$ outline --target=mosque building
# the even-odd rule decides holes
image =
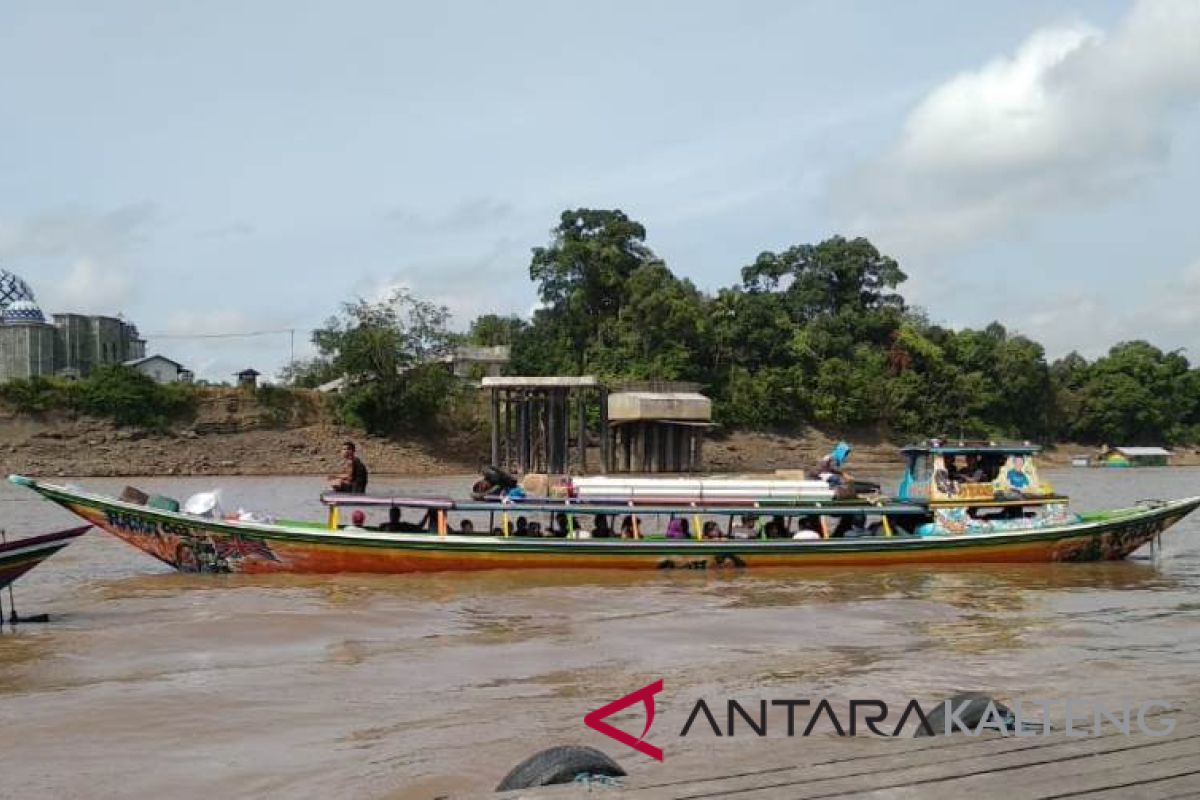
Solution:
[[[120,318],[66,313],[53,315],[48,321],[28,284],[13,273],[0,269],[0,382],[18,378],[57,375],[85,377],[97,366],[125,363],[145,358],[145,342],[134,325]]]

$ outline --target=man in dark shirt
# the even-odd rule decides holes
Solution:
[[[350,441],[345,441],[343,447],[343,469],[341,473],[331,477],[331,488],[336,492],[359,494],[365,493],[368,480],[368,471],[364,463],[357,457],[355,444]]]
[[[401,508],[392,505],[389,509],[389,521],[380,525],[379,530],[387,532],[423,532],[426,530],[420,525],[403,521],[401,517]]]

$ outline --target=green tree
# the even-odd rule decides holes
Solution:
[[[319,350],[318,361],[325,373],[343,376],[346,382],[337,401],[337,408],[343,419],[375,433],[389,434],[404,430],[429,430],[457,393],[455,379],[438,359],[449,351],[453,338],[447,327],[449,313],[445,308],[414,297],[405,290],[398,290],[383,302],[371,303],[361,299],[344,304],[340,314],[329,319],[324,327],[313,332],[312,340]]]
[[[780,292],[794,321],[805,322],[820,316],[847,312],[862,314],[888,309],[898,311],[904,310],[904,298],[894,290],[907,279],[895,260],[881,254],[866,238],[846,239],[837,235],[816,245],[796,245],[780,253],[765,252],[759,255],[755,262],[742,270],[743,285],[750,292]]]
[[[528,327],[528,323],[517,315],[484,314],[473,320],[466,335],[466,339],[469,344],[480,346],[488,346],[513,345]]]
[[[638,268],[657,259],[645,242],[646,230],[619,210],[578,209],[562,212],[559,224],[552,232],[553,239],[548,246],[534,248],[529,273],[538,290],[545,312],[534,324],[541,322],[554,329],[556,338],[569,347],[569,356],[578,372],[587,371],[589,351],[615,344],[604,336],[612,336],[611,320],[620,318],[629,298],[628,281]]]
[[[1078,416],[1070,431],[1073,437],[1084,442],[1118,444],[1182,444],[1194,441],[1200,408],[1200,381],[1195,370],[1190,369],[1187,359],[1178,352],[1165,353],[1143,340],[1117,344],[1109,353],[1091,364],[1075,393],[1078,401]]]

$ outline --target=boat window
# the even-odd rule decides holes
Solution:
[[[910,465],[910,473],[912,480],[916,483],[926,483],[929,479],[930,475],[929,471],[930,459],[929,454],[925,453],[914,455]]]
[[[1006,461],[1006,457],[1004,454],[988,453],[983,456],[980,461],[980,465],[984,472],[986,482],[994,482],[999,476],[1000,472]]]

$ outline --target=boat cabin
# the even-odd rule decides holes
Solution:
[[[1018,502],[1053,497],[1053,488],[1039,478],[1034,458],[1041,448],[1030,444],[967,443],[963,442],[947,443],[936,439],[924,443],[901,448],[907,464],[896,498],[902,501],[928,503],[932,505],[989,505],[998,501]]]
[[[927,521],[913,530],[919,536],[950,534],[988,533],[1069,524],[1079,518],[1068,510],[1068,498],[1056,494],[1050,484],[1039,477],[1035,460],[1039,447],[1028,443],[1013,444],[930,441],[902,448],[907,464],[896,499],[901,502],[926,505],[930,513]]]

